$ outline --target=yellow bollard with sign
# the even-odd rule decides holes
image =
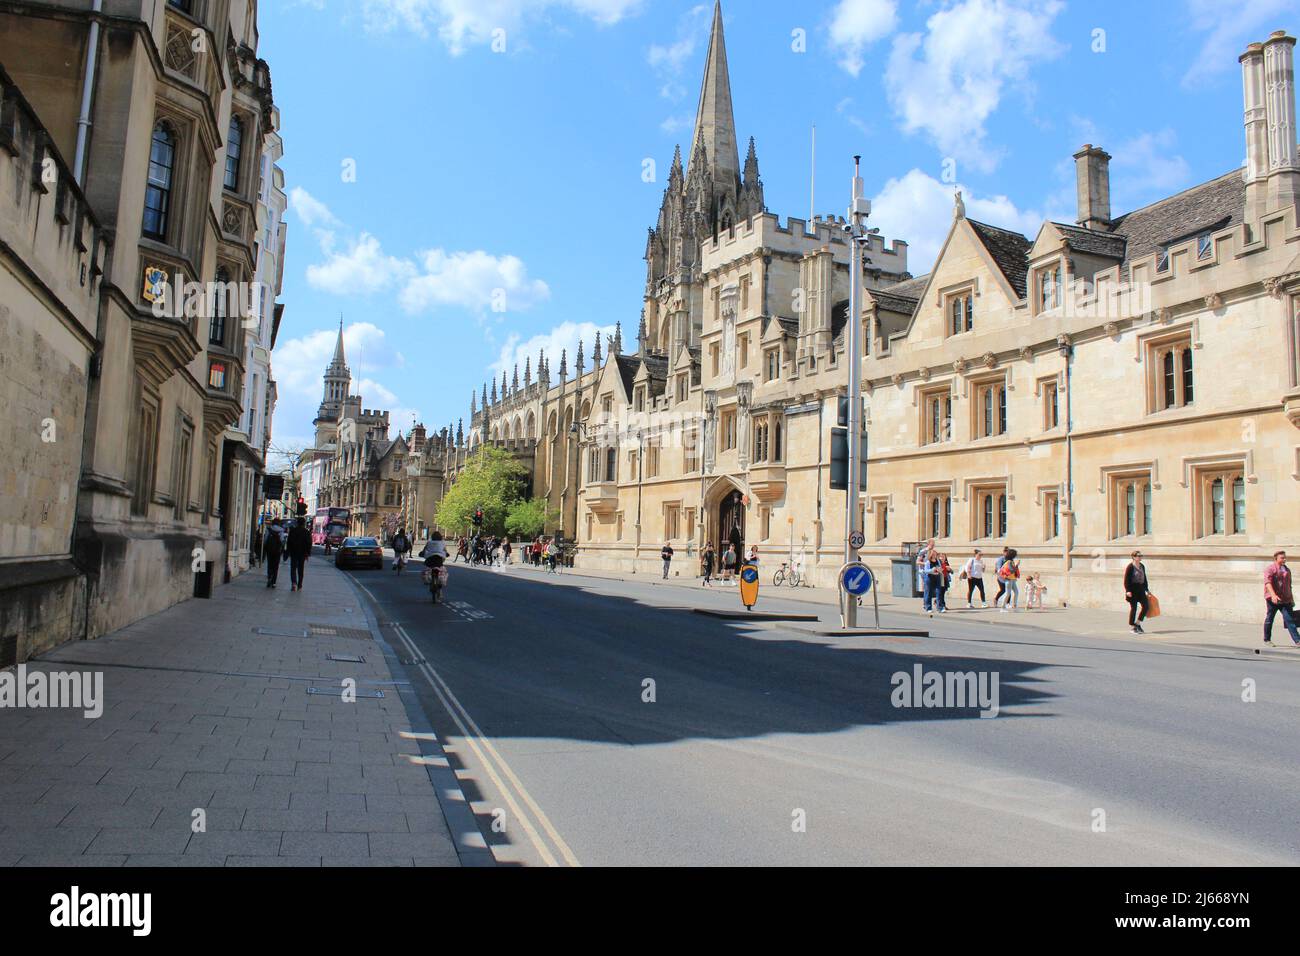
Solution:
[[[742,602],[748,611],[757,603],[759,587],[759,576],[758,565],[751,563],[744,563],[739,570],[739,591]]]

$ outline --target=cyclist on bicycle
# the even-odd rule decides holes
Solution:
[[[403,528],[399,530],[393,539],[392,544],[394,555],[394,563],[393,568],[395,572],[401,572],[407,559],[407,556],[412,549],[412,545]]]
[[[441,586],[441,577],[448,555],[446,547],[440,532],[435,530],[431,534],[420,554],[430,574],[429,580],[430,588],[436,603],[437,593]]]

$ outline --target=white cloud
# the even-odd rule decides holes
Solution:
[[[531,362],[531,372],[536,378],[538,354],[544,349],[551,367],[553,380],[558,377],[561,350],[567,351],[569,375],[574,375],[578,343],[583,342],[587,369],[590,370],[593,347],[599,333],[604,353],[606,337],[614,335],[615,325],[599,326],[594,323],[566,321],[548,331],[523,340],[519,334],[512,333],[501,348],[496,362],[489,366],[493,378],[499,381],[503,372],[511,376],[516,365],[520,368],[521,384],[525,361]]]
[[[896,0],[840,0],[832,15],[829,31],[831,44],[841,56],[840,65],[856,78],[865,64],[864,52],[867,47],[893,32],[898,22]]]
[[[526,309],[550,297],[550,289],[543,280],[528,278],[526,265],[514,255],[494,256],[482,250],[449,253],[441,249],[423,251],[419,257],[419,273],[407,279],[398,300],[407,313],[418,313],[449,305],[485,311],[511,312]]]
[[[307,282],[317,289],[337,295],[393,292],[404,311],[414,315],[446,306],[468,308],[480,313],[523,311],[550,297],[550,287],[542,280],[529,277],[523,260],[511,254],[496,256],[483,250],[466,251],[424,250],[413,259],[386,254],[378,238],[364,231],[341,250],[336,248],[333,230],[316,230],[326,261],[306,267]],[[307,216],[328,215],[325,205],[306,203]]]
[[[313,287],[336,294],[372,293],[402,285],[414,278],[416,269],[409,261],[389,256],[384,253],[377,238],[364,232],[343,252],[331,251],[324,263],[309,265],[306,272],[308,281]]]
[[[678,18],[675,40],[664,44],[652,44],[647,51],[647,61],[660,82],[660,96],[674,101],[683,98],[689,92],[681,80],[686,68],[694,62],[697,50],[706,43],[711,29],[712,9],[709,5],[701,4],[691,8]]]
[[[272,368],[280,399],[318,402],[323,394],[323,374],[332,357],[337,337],[337,328],[316,330],[301,337],[280,341],[272,354]],[[354,389],[361,374],[366,371],[374,371],[402,364],[401,355],[390,346],[383,330],[370,322],[358,322],[344,327],[344,344],[347,360],[354,377]]]
[[[504,30],[508,50],[515,44],[515,38],[527,22],[543,16],[553,10],[567,10],[604,26],[615,24],[639,7],[641,0],[362,0],[362,14],[366,28],[374,32],[406,31],[425,38],[432,30],[452,55],[460,55],[472,46],[488,44],[494,39],[494,31]]]
[[[998,106],[1008,83],[1027,87],[1032,64],[1057,57],[1063,49],[1051,35],[1052,22],[1064,5],[1058,0],[965,0],[937,11],[926,22],[927,33],[904,33],[894,40],[884,80],[890,103],[905,132],[924,131],[944,154],[985,171],[995,166],[997,156],[985,147],[985,123]]]
[[[1294,17],[1296,11],[1295,0],[1186,0],[1186,21],[1194,32],[1206,34],[1200,48],[1182,80],[1184,87],[1200,87],[1211,77],[1224,72],[1238,70],[1238,57],[1244,50],[1247,43],[1266,39],[1268,33],[1282,25],[1281,19]]]
[[[339,221],[324,203],[314,197],[301,187],[295,187],[290,190],[289,201],[289,208],[306,227],[325,226],[339,226]]]
[[[1175,153],[1176,135],[1172,129],[1167,128],[1156,132],[1147,132],[1121,143],[1112,150],[1111,174],[1112,196],[1123,202],[1145,203],[1167,196],[1189,185],[1191,177],[1191,167],[1180,154]]]
[[[961,185],[943,183],[914,167],[902,177],[890,179],[872,201],[871,225],[879,227],[886,244],[895,238],[908,242],[908,269],[915,275],[923,274],[931,268],[953,221],[954,192],[961,189],[967,217],[998,227],[1018,231],[1032,240],[1046,218],[1061,218],[1067,215],[1061,210],[1036,211],[1019,209],[1006,195],[980,197]],[[1065,221],[1073,222],[1071,213]]]

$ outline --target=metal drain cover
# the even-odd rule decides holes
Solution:
[[[312,686],[307,688],[307,695],[339,697],[343,697],[343,687],[339,686],[316,687]],[[359,688],[354,691],[357,699],[382,699],[385,695],[381,690]]]
[[[330,661],[352,663],[365,663],[364,657],[359,655],[342,654],[334,653],[329,653],[326,658]]]
[[[320,624],[308,624],[310,636],[323,637],[338,637],[352,639],[371,640],[372,636],[370,631],[366,629]]]
[[[310,636],[307,631],[302,629],[294,630],[284,630],[262,627],[255,627],[251,629],[254,633],[270,636],[279,636],[303,638]]]

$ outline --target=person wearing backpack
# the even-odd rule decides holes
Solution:
[[[267,588],[275,588],[283,551],[283,540],[281,536],[279,519],[275,519],[267,531],[263,543],[262,551],[265,558],[267,582]]]

